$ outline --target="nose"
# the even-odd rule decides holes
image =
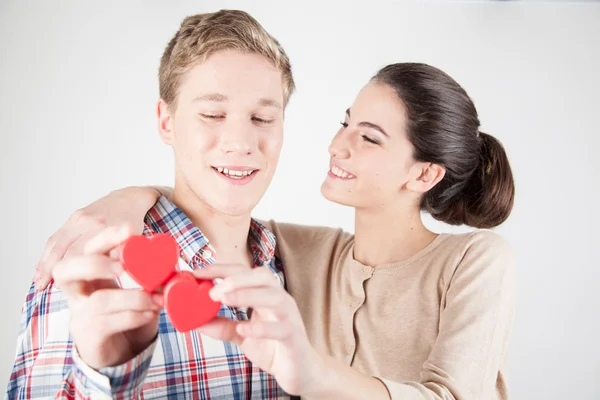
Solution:
[[[349,158],[351,154],[350,149],[348,138],[346,138],[343,131],[339,131],[336,135],[332,140],[330,144],[328,149],[330,154],[333,158],[344,159]]]
[[[257,146],[257,135],[254,129],[246,124],[242,121],[231,121],[231,123],[226,125],[221,132],[221,149],[225,154],[240,155],[249,155],[253,153]]]

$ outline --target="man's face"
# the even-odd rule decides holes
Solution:
[[[261,55],[230,50],[224,50],[211,55],[207,60],[191,69],[183,78],[180,84],[174,112],[163,101],[159,102],[159,120],[161,135],[164,141],[174,148],[176,171],[175,194],[186,196],[193,194],[214,211],[233,216],[249,214],[264,194],[275,172],[283,140],[283,113],[284,96],[281,72]]]

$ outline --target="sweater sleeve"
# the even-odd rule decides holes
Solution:
[[[440,317],[439,333],[428,358],[423,365],[418,382],[395,382],[382,378],[378,378],[384,383],[392,399],[413,400],[458,400],[493,399],[496,388],[498,376],[507,348],[514,313],[515,293],[515,265],[514,256],[509,245],[499,236],[489,231],[477,231],[470,236],[470,242],[447,284]]]

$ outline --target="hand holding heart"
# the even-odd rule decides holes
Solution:
[[[71,315],[70,328],[74,345],[83,361],[95,369],[122,364],[143,351],[156,337],[158,330],[158,316],[163,303],[174,326],[181,331],[197,328],[201,332],[218,340],[229,341],[239,345],[249,359],[257,366],[275,376],[280,386],[289,394],[309,395],[322,376],[323,360],[310,345],[297,305],[268,268],[262,267],[252,269],[238,265],[210,266],[194,272],[176,272],[175,267],[179,251],[172,237],[158,235],[151,238],[132,236],[129,228],[111,228],[105,229],[86,243],[82,256],[72,256],[59,261],[53,272],[54,279],[67,296]],[[247,321],[237,321],[215,316],[222,303],[232,307],[252,308],[251,318]],[[144,290],[121,289],[115,280],[123,271],[124,265],[127,272]],[[223,278],[222,283],[213,287],[212,279]],[[164,296],[155,291],[164,286]],[[115,256],[122,245],[120,260]]]
[[[83,361],[91,367],[97,369],[104,367],[119,365],[131,359],[144,350],[157,336],[159,311],[163,303],[163,296],[159,294],[152,294],[145,291],[123,289],[118,286],[115,279],[123,272],[123,267],[114,255],[117,248],[131,236],[131,228],[111,228],[105,229],[87,242],[81,256],[66,257],[58,263],[53,271],[54,281],[63,291],[67,298],[70,312],[70,328],[74,345]]]
[[[266,267],[250,269],[246,266],[234,265],[213,265],[193,273],[196,277],[202,279],[211,279],[222,278],[223,281],[210,290],[210,294],[213,299],[229,306],[252,309],[250,321],[235,321],[221,317],[217,317],[198,329],[202,333],[220,340],[233,342],[241,347],[248,359],[261,369],[275,376],[279,385],[289,394],[300,395],[310,394],[317,384],[323,370],[323,360],[313,348],[309,342],[303,322],[295,300],[285,290],[271,270]]]
[[[198,328],[215,317],[220,309],[221,303],[212,300],[207,293],[214,286],[211,280],[197,280],[191,272],[177,272],[175,268],[178,258],[178,247],[174,238],[167,234],[158,234],[151,237],[135,236],[129,238],[123,247],[121,254],[121,261],[128,274],[146,291],[152,293],[164,286],[165,309],[173,325],[178,331],[183,332]]]
[[[219,311],[221,304],[208,297],[208,292],[213,286],[212,281],[198,281],[191,272],[177,272],[178,247],[173,237],[164,233],[149,238],[142,236],[131,236],[130,228],[111,228],[105,229],[86,243],[82,256],[72,256],[59,261],[53,272],[54,281],[64,292],[68,300],[71,318],[70,328],[74,344],[81,357],[92,369],[118,365],[130,360],[146,348],[156,337],[158,330],[158,316],[163,303],[175,328],[180,331],[187,331],[198,327],[211,320]],[[144,290],[121,289],[114,280],[125,270]],[[164,296],[157,291],[164,286]],[[116,258],[121,246],[120,260]]]
[[[309,343],[299,311],[293,298],[284,290],[277,277],[266,267],[250,269],[241,265],[213,265],[194,272],[175,272],[173,267],[178,259],[177,246],[172,237],[165,235],[159,235],[149,238],[140,236],[130,238],[124,246],[121,257],[124,267],[131,277],[147,291],[152,292],[164,285],[165,307],[173,325],[181,332],[196,328],[202,333],[219,340],[232,342],[239,345],[249,359],[257,366],[275,376],[280,386],[289,394],[309,394],[316,380],[321,378],[318,367],[321,359]],[[232,307],[252,308],[250,321],[236,321],[222,317],[215,317],[222,303]],[[223,282],[214,287],[211,280],[222,277]]]

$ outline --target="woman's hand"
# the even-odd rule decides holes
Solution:
[[[252,309],[249,321],[235,321],[222,317],[218,317],[198,330],[218,340],[229,341],[238,345],[255,365],[274,376],[281,388],[289,394],[304,395],[311,393],[319,380],[322,359],[309,343],[305,328],[296,303],[281,285],[279,280],[266,266],[250,269],[245,266],[228,265],[223,267],[214,265],[195,272],[196,277],[203,279],[224,278],[212,289],[210,294],[213,299],[233,307]]]
[[[156,188],[146,187],[128,187],[114,191],[85,207],[74,212],[67,222],[50,237],[47,242],[37,266],[34,281],[38,290],[43,290],[51,280],[53,270],[56,264],[67,256],[83,254],[83,246],[91,238],[107,227],[112,226],[127,225],[131,226],[134,234],[142,234],[145,215],[150,208],[155,204],[161,193]]]

